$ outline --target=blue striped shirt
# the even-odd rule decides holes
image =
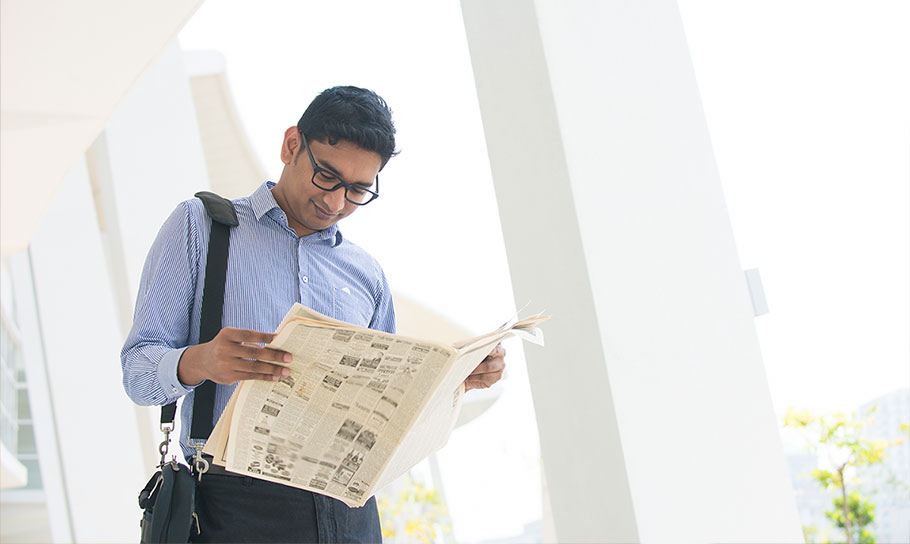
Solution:
[[[266,182],[248,197],[233,200],[240,225],[231,229],[222,326],[273,332],[294,302],[299,302],[321,313],[356,325],[395,333],[395,320],[392,299],[383,270],[369,254],[343,237],[336,226],[299,238],[271,193],[272,182]],[[180,204],[165,222],[152,246],[143,269],[132,327],[121,353],[124,388],[133,401],[141,405],[163,405],[186,395],[180,408],[181,434],[180,443],[185,456],[189,457],[194,452],[186,440],[192,416],[193,386],[182,385],[177,377],[177,364],[186,347],[198,343],[205,267],[211,221],[199,199],[191,199]],[[213,424],[217,422],[235,388],[237,384],[216,386]]]

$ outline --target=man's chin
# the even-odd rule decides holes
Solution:
[[[312,213],[311,219],[314,224],[324,224],[329,226],[337,222],[341,218],[341,214],[331,214],[327,213],[320,207],[314,203]]]
[[[336,217],[326,220],[314,218],[303,224],[306,228],[315,232],[324,230],[330,227],[336,223],[340,218]]]

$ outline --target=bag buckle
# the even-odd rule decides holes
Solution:
[[[161,455],[160,463],[157,468],[163,467],[166,463],[166,456],[170,441],[170,434],[174,428],[174,422],[164,422],[160,424],[160,429],[164,436],[164,440],[159,445],[159,452]]]
[[[198,481],[201,482],[202,476],[205,472],[207,472],[210,466],[208,460],[203,457],[202,449],[204,448],[205,444],[204,442],[197,441],[191,446],[197,451],[193,456],[193,462],[197,475]]]

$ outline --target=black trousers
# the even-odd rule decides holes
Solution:
[[[381,530],[375,498],[371,498],[362,508],[350,508],[340,501],[307,491],[253,478],[211,474],[205,474],[196,490],[196,511],[199,518],[201,534],[191,539],[194,543],[260,543],[382,543]]]

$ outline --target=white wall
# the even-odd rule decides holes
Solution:
[[[617,542],[800,541],[801,535],[754,328],[752,309],[736,250],[679,15],[674,1],[622,2],[462,1],[516,300],[540,300],[555,317],[547,326],[548,348],[527,353],[557,537],[560,541]]]

